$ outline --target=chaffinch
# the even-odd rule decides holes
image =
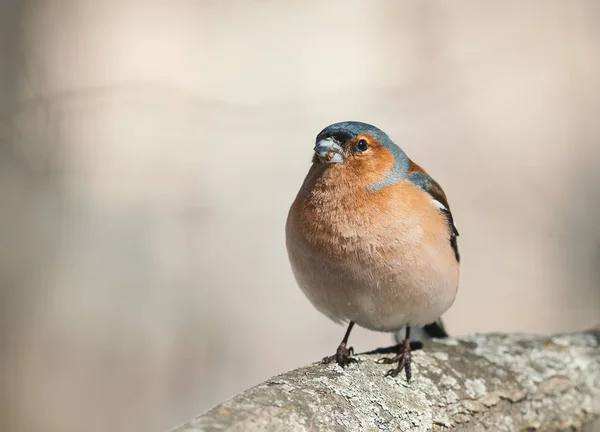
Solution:
[[[335,362],[343,367],[356,361],[352,347],[347,347],[349,335],[355,324],[371,330],[396,333],[405,328],[405,334],[394,357],[382,359],[381,363],[398,364],[385,375],[396,376],[404,369],[407,381],[411,379],[411,327],[423,327],[425,332],[435,337],[447,336],[439,318],[454,302],[458,287],[460,258],[457,243],[458,234],[446,196],[439,184],[414,162],[382,131],[376,127],[362,122],[349,121],[329,125],[317,135],[311,167],[289,211],[286,226],[286,246],[293,273],[300,288],[315,307],[335,322],[349,323],[344,337],[335,354],[323,359],[324,363]]]

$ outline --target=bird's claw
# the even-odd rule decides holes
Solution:
[[[387,377],[397,377],[399,373],[404,369],[406,377],[407,382],[410,382],[411,376],[411,353],[410,344],[404,344],[401,348],[399,353],[395,356],[390,358],[382,358],[376,361],[379,364],[387,364],[398,363],[398,366],[396,368],[388,370],[385,375]]]
[[[337,364],[343,368],[353,363],[358,363],[357,359],[352,357],[354,355],[354,351],[353,347],[346,348],[345,344],[341,344],[338,348],[335,355],[329,356],[322,359],[322,364],[327,364],[331,363],[335,361]]]
[[[399,373],[399,371],[396,367],[395,369],[391,369],[386,372],[385,375],[387,377],[396,377]]]

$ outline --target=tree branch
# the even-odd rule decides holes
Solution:
[[[180,432],[223,430],[256,431],[282,431],[451,430],[464,431],[493,430],[497,431],[580,430],[588,427],[600,414],[600,331],[546,337],[529,335],[475,335],[447,340],[426,342],[424,349],[413,353],[413,380],[408,385],[401,374],[398,378],[383,377],[389,366],[374,363],[382,354],[373,353],[359,355],[359,363],[343,370],[336,365],[313,364],[282,374],[242,393],[173,431]]]

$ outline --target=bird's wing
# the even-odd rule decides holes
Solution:
[[[440,185],[432,178],[420,167],[411,161],[407,178],[411,183],[420,188],[429,194],[437,204],[440,210],[447,218],[450,230],[450,244],[458,261],[460,261],[460,255],[458,250],[457,239],[459,235],[458,231],[454,223],[453,217],[445,194]]]

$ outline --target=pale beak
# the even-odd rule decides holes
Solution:
[[[321,162],[328,163],[343,163],[345,158],[343,148],[336,142],[331,138],[327,138],[318,142],[314,148],[314,151],[318,157]]]

